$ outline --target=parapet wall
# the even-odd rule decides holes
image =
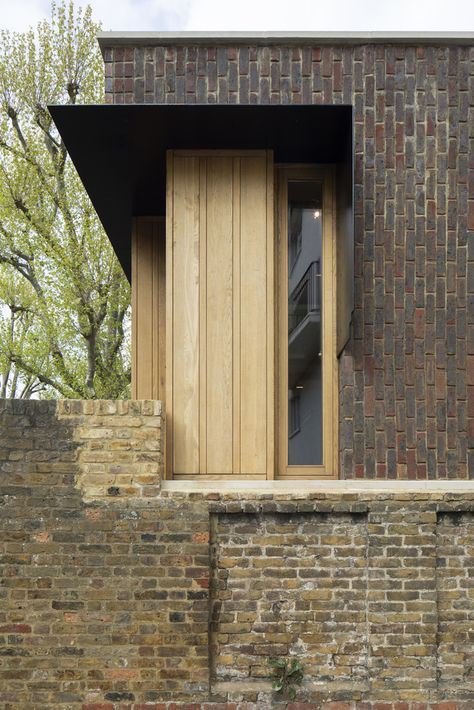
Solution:
[[[72,441],[76,444],[76,481],[86,500],[114,496],[156,496],[159,492],[163,456],[161,403],[156,401],[98,400],[93,401],[71,400],[59,400],[56,407],[57,419],[71,428]]]
[[[343,481],[291,490],[219,491],[219,484],[207,492],[195,486],[185,492],[159,483],[161,418],[158,404],[147,402],[0,402],[1,539],[0,578],[0,706],[6,710],[54,708],[64,710],[261,709],[279,707],[336,710],[466,710],[474,704],[474,596],[473,592],[474,488],[468,483],[404,484],[355,488]],[[298,658],[305,668],[297,703],[288,703],[270,689],[268,658]],[[115,452],[128,455],[114,463]],[[112,446],[115,441],[128,441],[128,446]]]

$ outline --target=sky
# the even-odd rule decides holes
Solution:
[[[123,31],[271,31],[318,31],[474,31],[474,0],[368,0],[273,0],[90,0],[95,20],[101,22],[104,30]],[[0,29],[23,31],[50,15],[50,0],[0,0]],[[75,5],[86,5],[86,1],[76,0]]]

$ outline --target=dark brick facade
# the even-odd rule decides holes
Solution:
[[[103,50],[106,64],[106,99],[108,103],[214,103],[353,104],[355,115],[355,285],[356,303],[352,338],[340,360],[340,444],[342,477],[389,479],[474,478],[474,456],[467,451],[474,438],[474,251],[467,246],[474,237],[474,48],[467,46],[420,46],[371,44],[358,46],[202,46],[110,47]]]

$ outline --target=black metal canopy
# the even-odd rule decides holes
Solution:
[[[165,215],[166,173],[166,149],[273,149],[275,163],[348,163],[352,154],[352,107],[344,105],[226,105],[155,104],[151,105],[116,105],[50,106],[49,110],[129,280],[131,269],[131,220],[134,215]]]

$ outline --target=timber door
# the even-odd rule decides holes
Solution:
[[[167,169],[166,307],[167,311],[166,360],[167,476],[175,478],[245,478],[264,479],[274,474],[274,288],[273,165],[271,152],[265,151],[231,152],[197,152],[169,151]]]

